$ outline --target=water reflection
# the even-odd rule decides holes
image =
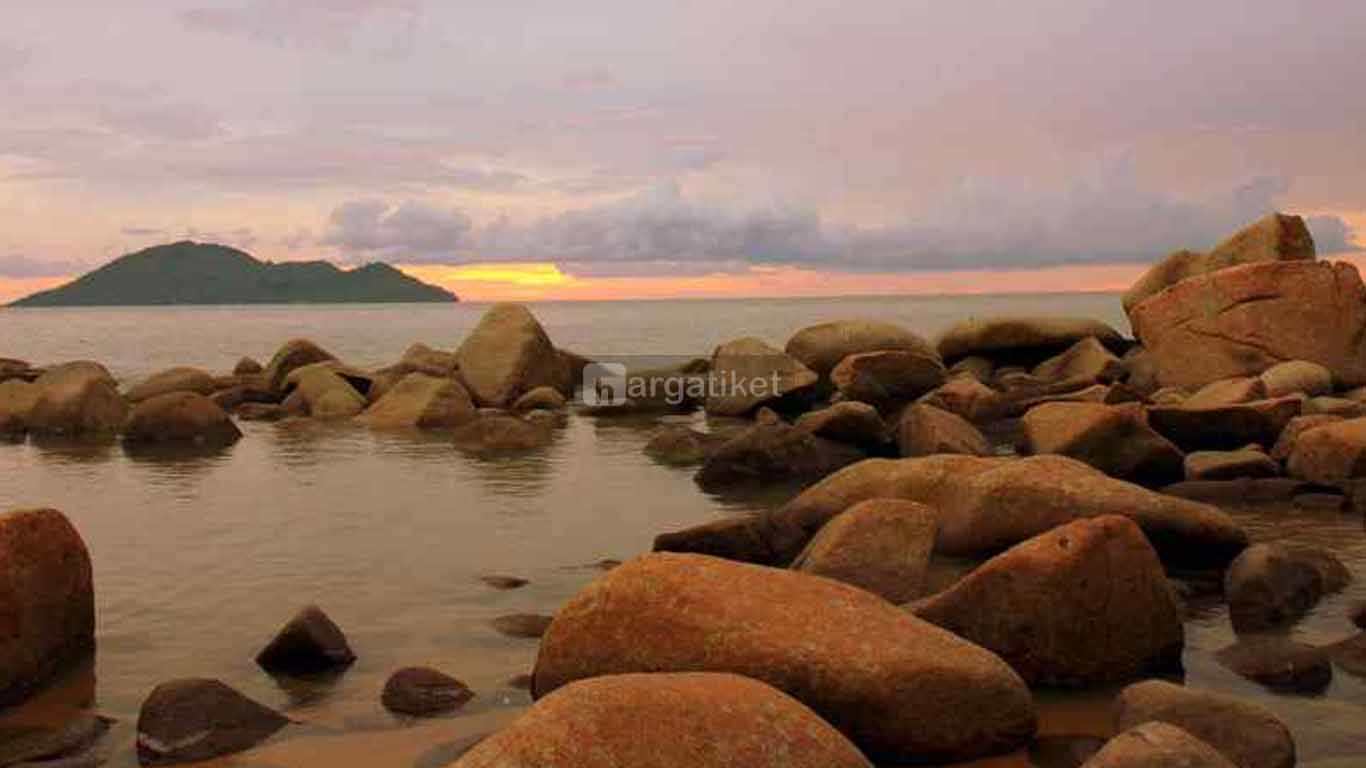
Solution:
[[[45,462],[57,465],[68,465],[97,464],[107,462],[114,453],[118,440],[113,436],[93,436],[73,437],[42,435],[33,435],[30,439],[31,445],[37,449],[38,456]]]

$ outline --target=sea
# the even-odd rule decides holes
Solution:
[[[694,484],[691,469],[661,466],[642,454],[644,443],[665,422],[705,424],[703,415],[606,417],[575,410],[549,447],[526,455],[485,459],[457,451],[447,438],[380,435],[350,425],[245,423],[238,444],[210,455],[129,455],[115,442],[0,442],[0,509],[53,506],[70,516],[92,551],[98,617],[97,658],[36,700],[0,716],[0,726],[58,722],[77,707],[90,706],[118,721],[109,740],[110,766],[135,766],[134,728],[140,704],[157,683],[180,677],[215,677],[304,723],[263,748],[221,764],[275,766],[435,766],[445,764],[465,739],[506,722],[531,703],[515,678],[531,671],[537,642],[501,636],[490,621],[511,613],[550,614],[612,562],[647,552],[656,534],[782,503],[795,489],[744,497],[707,495]],[[86,358],[104,363],[124,384],[177,364],[226,373],[244,355],[265,363],[283,341],[304,336],[358,367],[394,363],[413,342],[454,350],[488,305],[462,304],[29,309],[0,310],[0,355],[45,364]],[[1052,294],[536,303],[529,306],[557,345],[585,355],[707,356],[722,341],[754,335],[780,348],[797,329],[820,322],[857,317],[893,321],[929,337],[966,318],[1005,315],[1075,315],[1097,318],[1128,331],[1116,294]],[[1225,609],[1216,604],[1191,611],[1185,661],[1189,685],[1255,699],[1292,725],[1303,764],[1366,754],[1366,681],[1338,669],[1328,690],[1313,696],[1275,694],[1222,668],[1214,654],[1234,641]],[[1293,631],[1297,641],[1326,644],[1351,635],[1348,606],[1366,597],[1366,530],[1359,515],[1243,503],[1229,509],[1257,540],[1282,539],[1330,547],[1358,576],[1347,592],[1327,599]],[[359,659],[345,674],[326,680],[280,682],[255,667],[253,656],[298,608],[316,602],[345,630]],[[379,704],[379,692],[391,671],[413,665],[432,665],[466,682],[478,695],[460,714],[431,722],[391,717]],[[1038,691],[1045,737],[1108,736],[1110,691]],[[492,574],[527,579],[523,589],[497,590],[480,580]],[[1028,757],[1015,756],[982,765],[1027,766]]]

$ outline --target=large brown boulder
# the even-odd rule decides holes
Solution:
[[[1291,476],[1324,484],[1342,483],[1366,475],[1366,417],[1318,425],[1301,432],[1294,440],[1289,456],[1288,469]]]
[[[368,404],[365,397],[345,378],[333,369],[328,361],[296,368],[286,377],[286,386],[293,388],[293,393],[301,398],[308,414],[313,418],[321,420],[340,420],[353,418],[363,412]]]
[[[1278,397],[1300,393],[1313,397],[1329,395],[1333,392],[1335,384],[1331,370],[1319,364],[1302,360],[1294,360],[1274,365],[1259,375],[1269,397]]]
[[[88,362],[76,362],[56,366],[49,369],[34,382],[38,392],[26,419],[29,430],[37,433],[63,435],[106,434],[115,432],[122,428],[128,414],[128,405],[118,391],[112,376],[100,364]]]
[[[1116,350],[1123,349],[1124,343],[1118,331],[1103,322],[1089,318],[1061,317],[1000,317],[996,318],[974,318],[960,322],[945,332],[936,343],[938,351],[945,362],[976,355],[995,360],[1019,361],[1036,364],[1089,337],[1093,337],[1107,347]]]
[[[871,451],[881,451],[889,441],[889,430],[878,410],[869,404],[855,401],[836,402],[827,408],[803,414],[796,422],[795,426],[816,436],[856,446]]]
[[[458,362],[455,353],[435,349],[419,342],[411,345],[405,352],[395,368],[400,372],[409,373],[415,372],[438,378],[447,378],[456,375],[458,368]]]
[[[155,374],[143,380],[129,389],[126,394],[126,399],[131,403],[136,404],[155,396],[175,392],[190,392],[202,395],[212,394],[216,388],[215,378],[206,371],[190,367],[176,367]]]
[[[250,749],[291,723],[286,717],[245,696],[218,680],[193,678],[176,680],[158,685],[142,705],[137,724],[137,747],[139,762],[146,767],[205,761]]]
[[[263,377],[263,383],[273,392],[281,393],[285,390],[286,379],[294,370],[308,365],[335,360],[335,357],[311,341],[304,339],[293,339],[282,345],[276,352],[266,367]]]
[[[895,603],[904,603],[924,595],[925,576],[934,547],[937,525],[934,512],[923,505],[897,499],[873,499],[859,503],[837,516],[823,527],[790,566],[796,570],[833,579],[862,588]]]
[[[216,446],[229,445],[242,437],[242,433],[223,409],[203,395],[187,391],[173,391],[145,399],[134,406],[124,431],[124,441],[132,443],[191,443]]]
[[[958,456],[938,456],[897,460],[869,459],[833,474],[765,518],[765,531],[775,553],[792,558],[821,525],[857,502],[872,498],[898,498],[925,503],[939,513],[938,553],[967,556],[1000,551],[1073,520],[1116,514],[1134,519],[1166,562],[1201,567],[1223,567],[1247,546],[1247,535],[1228,515],[1211,506],[1164,495],[1107,476],[1084,463],[1061,456],[1038,456],[1019,459]]]
[[[564,365],[544,329],[528,309],[520,304],[503,303],[492,306],[465,339],[456,353],[460,376],[477,404],[484,407],[507,408],[522,395],[540,386],[552,386],[564,392],[570,389]]]
[[[1181,480],[1183,455],[1180,449],[1150,427],[1144,408],[1137,404],[1109,405],[1094,403],[1048,403],[1031,408],[1022,419],[1022,452],[1029,454],[1059,454],[1083,461],[1110,476],[1146,485],[1160,485]]]
[[[1148,420],[1155,430],[1186,451],[1209,450],[1235,450],[1250,444],[1273,445],[1290,421],[1301,414],[1303,401],[1295,396],[1228,405],[1205,407],[1191,407],[1185,404],[1170,406],[1156,406],[1149,409]]]
[[[847,320],[823,323],[802,329],[792,336],[785,346],[786,354],[795,359],[820,376],[825,377],[843,360],[851,355],[881,351],[902,351],[937,357],[932,345],[918,335],[896,324],[867,320]]]
[[[1042,362],[1033,369],[1032,375],[1041,380],[1053,382],[1076,382],[1080,383],[1109,382],[1120,380],[1125,374],[1124,363],[1095,337],[1088,337],[1078,342],[1059,355]]]
[[[1122,301],[1126,312],[1131,312],[1145,300],[1184,280],[1242,264],[1271,261],[1313,261],[1316,255],[1314,242],[1303,220],[1298,216],[1272,213],[1230,237],[1207,254],[1185,251],[1177,251],[1149,269],[1124,295]]]
[[[1254,446],[1234,451],[1199,451],[1188,454],[1185,459],[1185,474],[1188,481],[1212,481],[1231,480],[1239,478],[1266,478],[1275,477],[1280,474],[1280,465],[1258,447]]]
[[[416,372],[405,376],[356,419],[365,425],[378,429],[446,429],[458,426],[476,418],[476,409],[469,395],[457,380],[450,378],[439,378]]]
[[[1238,768],[1293,768],[1296,760],[1295,744],[1287,726],[1260,706],[1227,696],[1192,690],[1163,681],[1151,680],[1126,687],[1116,699],[1113,714],[1115,729],[1122,731],[1150,722],[1161,722],[1175,726],[1215,748]]]
[[[1301,435],[1315,428],[1343,421],[1342,417],[1328,414],[1301,415],[1290,420],[1282,431],[1270,452],[1270,456],[1277,461],[1284,462],[1289,460]]]
[[[937,353],[930,351],[909,351],[898,350],[860,353],[844,358],[830,373],[831,381],[845,399],[870,403],[882,407],[917,398],[942,385],[946,379],[946,370]]]
[[[649,768],[871,768],[871,764],[852,743],[801,702],[763,682],[731,674],[709,673],[618,674],[577,681],[543,698],[509,726],[481,741],[451,768],[602,768],[609,766]]]
[[[39,395],[39,388],[34,384],[16,378],[0,382],[0,435],[8,435],[21,434],[27,431],[28,417]]]
[[[960,416],[974,423],[990,422],[1006,413],[1008,405],[1002,394],[983,383],[974,376],[962,374],[952,377],[943,385],[921,398],[920,402],[930,405]]]
[[[904,409],[897,424],[897,443],[902,457],[915,457],[942,454],[960,454],[986,457],[992,453],[991,445],[978,429],[963,417],[924,403],[916,403]]]
[[[1225,574],[1224,591],[1229,607],[1230,619],[1236,632],[1249,633],[1277,629],[1292,624],[1312,608],[1326,594],[1341,590],[1351,580],[1351,574],[1333,554],[1320,548],[1273,543],[1259,543],[1248,548],[1232,562]]]
[[[947,762],[1010,751],[1026,743],[1037,727],[1031,695],[1019,677],[996,656],[910,615],[871,593],[834,581],[785,570],[748,565],[697,555],[651,554],[621,565],[580,592],[562,608],[542,641],[534,673],[534,694],[539,698],[573,681],[604,675],[638,672],[729,672],[759,679],[799,699],[846,735],[874,761]]]
[[[1305,360],[1325,366],[1344,386],[1366,384],[1366,287],[1352,264],[1309,261],[1282,261],[1248,264],[1188,279],[1138,304],[1131,313],[1135,333],[1157,361],[1162,385],[1194,387],[1227,378],[1258,375],[1275,365],[1288,360]]]
[[[1000,655],[1031,685],[1090,686],[1179,669],[1184,641],[1182,618],[1158,557],[1140,529],[1128,518],[1109,515],[1063,525],[1018,545],[985,563],[951,588],[913,606],[916,615]]]
[[[1233,405],[1267,399],[1267,387],[1260,377],[1238,377],[1231,379],[1224,379],[1205,385],[1186,398],[1182,403],[1186,408],[1206,408]]]
[[[695,479],[699,486],[708,491],[720,491],[737,486],[818,479],[864,458],[863,452],[852,446],[818,437],[803,429],[783,423],[754,425],[716,447],[706,458]]]
[[[708,395],[704,405],[708,414],[722,416],[747,416],[762,406],[776,404],[787,398],[799,398],[812,394],[819,376],[800,362],[757,338],[747,337],[718,346],[712,357]]]
[[[95,618],[91,561],[83,540],[65,516],[53,509],[16,510],[0,515],[0,706],[16,705],[93,652]]]
[[[1167,723],[1148,722],[1127,730],[1113,738],[1084,764],[1081,768],[1238,768],[1214,748],[1180,728]]]

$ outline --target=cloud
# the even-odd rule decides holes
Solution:
[[[1357,235],[1344,220],[1337,216],[1321,215],[1306,217],[1306,223],[1314,239],[1319,253],[1324,254],[1339,253],[1362,250],[1364,245],[1356,240]]]
[[[616,78],[610,71],[600,68],[570,71],[561,79],[561,84],[567,89],[573,91],[590,91],[608,88],[617,84]]]
[[[441,180],[454,187],[480,191],[506,192],[525,187],[533,182],[532,178],[524,174],[506,170],[471,168],[449,168],[442,176]]]
[[[0,41],[0,79],[7,78],[17,74],[27,66],[31,58],[31,54],[29,50],[14,43]]]
[[[0,255],[0,278],[21,278],[63,277],[84,272],[87,268],[68,261],[35,259],[21,254]]]
[[[357,50],[385,56],[401,56],[409,52],[414,42],[421,9],[415,0],[248,0],[242,4],[230,7],[201,7],[182,12],[181,19],[187,27],[283,46],[321,47],[339,51]]]
[[[473,227],[470,217],[459,211],[444,209],[418,201],[410,201],[394,206],[380,200],[356,200],[339,205],[331,214],[321,244],[337,247],[348,260],[380,260],[410,263],[458,263],[458,252],[469,247],[468,239]]]
[[[121,229],[123,236],[140,238],[149,237],[164,236],[166,231],[158,228],[138,226],[127,226]]]

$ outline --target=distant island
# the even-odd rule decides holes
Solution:
[[[247,253],[227,246],[186,241],[154,247],[125,255],[65,285],[29,296],[10,304],[16,307],[183,305],[306,303],[456,302],[457,295],[416,279],[385,263],[373,263],[345,271],[326,261],[269,263],[259,260]]]

